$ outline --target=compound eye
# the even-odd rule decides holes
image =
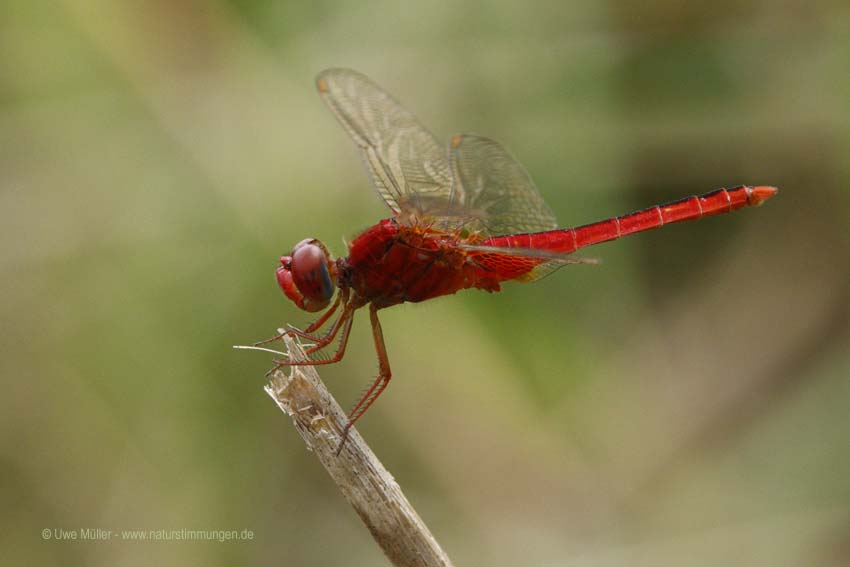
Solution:
[[[306,300],[304,308],[309,311],[318,311],[327,306],[334,293],[334,283],[331,276],[329,265],[329,255],[324,247],[317,240],[307,240],[300,243],[293,249],[290,266],[293,281]]]

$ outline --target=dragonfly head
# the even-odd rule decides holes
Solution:
[[[276,270],[277,281],[286,296],[300,308],[309,312],[320,311],[328,306],[333,295],[336,285],[336,265],[333,261],[326,247],[317,239],[308,238],[295,245],[289,256],[284,256],[280,258],[281,266]]]

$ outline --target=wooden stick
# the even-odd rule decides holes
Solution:
[[[345,413],[324,385],[314,367],[297,366],[292,368],[289,376],[279,370],[273,373],[265,390],[275,401],[283,412],[292,417],[293,423],[309,450],[314,453],[395,567],[451,567],[452,563],[409,502],[392,476],[383,466],[356,430],[352,429],[339,456],[334,455],[347,419]],[[306,356],[300,346],[288,336],[284,338],[289,355],[295,360],[305,360]]]

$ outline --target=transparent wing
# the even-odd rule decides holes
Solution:
[[[463,244],[459,246],[469,253],[469,260],[488,271],[497,273],[504,280],[514,280],[524,282],[536,281],[545,277],[564,266],[574,264],[595,264],[599,261],[595,259],[580,257],[573,254],[566,254],[527,248],[516,248],[482,245],[473,245]]]
[[[557,222],[553,213],[545,203],[527,172],[499,143],[487,138],[469,134],[463,134],[452,137],[449,150],[449,158],[453,183],[446,219],[465,219],[463,227],[481,232],[483,236],[545,231],[557,228]]]
[[[445,149],[426,128],[421,125],[413,115],[364,75],[348,69],[328,69],[317,76],[317,87],[321,95],[342,125],[361,150],[377,191],[396,216],[403,211],[421,211],[445,209],[451,190],[451,174]]]

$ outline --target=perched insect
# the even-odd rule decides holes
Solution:
[[[276,278],[285,295],[300,308],[309,312],[327,311],[305,329],[288,328],[283,334],[301,337],[313,343],[305,352],[313,354],[340,338],[335,354],[327,358],[303,361],[279,360],[276,367],[338,363],[344,355],[355,310],[368,305],[375,347],[379,363],[379,375],[350,411],[339,450],[353,425],[385,389],[392,375],[377,310],[405,302],[419,302],[472,287],[496,293],[504,281],[533,282],[565,265],[583,261],[570,254],[581,248],[676,222],[693,220],[760,204],[778,191],[770,186],[744,186],[717,190],[575,228],[560,228],[526,171],[498,142],[465,133],[451,138],[447,147],[440,144],[407,110],[365,76],[347,69],[329,69],[317,77],[318,91],[361,151],[376,189],[393,214],[358,235],[349,245],[349,256],[334,260],[325,245],[312,237],[301,241],[281,261]],[[340,308],[340,313],[324,334],[316,334]]]

